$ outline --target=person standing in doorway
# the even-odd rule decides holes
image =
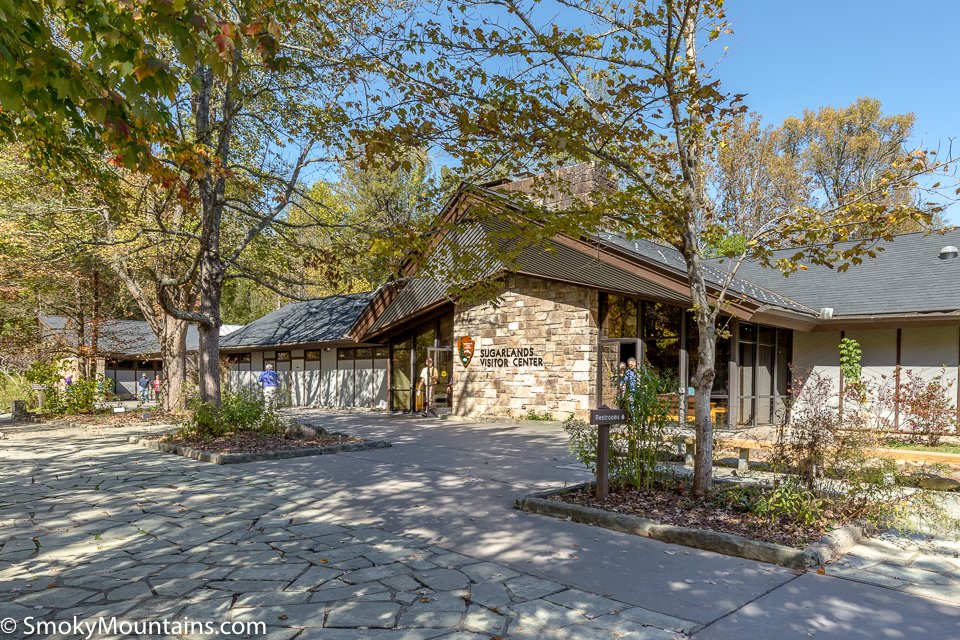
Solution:
[[[621,378],[620,388],[621,408],[631,410],[634,400],[634,395],[637,388],[638,380],[638,370],[637,372],[638,360],[632,357],[627,360],[627,367]]]
[[[433,365],[433,361],[431,357],[426,357],[425,365],[420,374],[418,381],[418,394],[420,394],[423,400],[423,415],[427,416],[432,409],[431,405],[439,377],[437,369]]]
[[[259,384],[262,386],[264,401],[266,408],[270,410],[274,410],[276,403],[276,398],[280,382],[279,376],[272,364],[267,364],[265,370],[260,375],[258,379]]]
[[[149,400],[150,386],[150,382],[146,373],[143,373],[138,381],[139,393],[140,402],[144,403]]]

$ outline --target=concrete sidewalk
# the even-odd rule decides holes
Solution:
[[[331,520],[378,525],[390,531],[422,536],[439,545],[665,614],[697,622],[704,638],[762,620],[761,611],[795,619],[772,635],[768,619],[760,636],[748,635],[740,637],[807,637],[811,634],[840,633],[848,625],[875,637],[890,636],[889,616],[877,616],[873,609],[859,603],[879,588],[884,611],[920,625],[909,630],[908,637],[960,637],[960,568],[949,553],[937,556],[939,573],[905,566],[903,554],[893,561],[910,572],[910,582],[875,564],[869,572],[852,560],[875,551],[877,542],[855,550],[849,561],[829,567],[827,576],[799,576],[783,568],[662,543],[574,523],[518,512],[512,508],[517,495],[587,480],[590,476],[567,452],[565,434],[557,424],[479,424],[365,414],[299,410],[295,415],[305,422],[360,435],[391,440],[394,448],[319,458],[306,458],[241,465],[247,472],[276,477],[329,492],[323,506]],[[814,613],[806,614],[803,606],[783,608],[781,599],[809,603]]]

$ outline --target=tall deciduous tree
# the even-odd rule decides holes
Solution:
[[[811,246],[776,265],[785,270],[795,269],[801,259],[845,267],[873,249],[867,241],[837,244],[855,237],[885,237],[907,220],[925,217],[918,209],[875,205],[865,193],[844,199],[831,209],[793,208],[755,228],[743,241],[719,283],[707,271],[708,250],[728,232],[731,213],[717,207],[709,163],[727,126],[742,113],[741,96],[726,95],[700,59],[729,28],[721,0],[586,0],[487,0],[461,3],[426,26],[428,33],[443,54],[422,63],[411,89],[426,97],[425,105],[438,105],[429,118],[448,152],[460,158],[463,171],[477,176],[502,170],[548,174],[556,157],[601,163],[616,172],[619,190],[596,194],[591,203],[558,212],[528,207],[528,214],[542,225],[527,225],[532,233],[588,234],[601,229],[662,241],[676,248],[684,257],[698,339],[698,364],[694,374],[696,438],[694,492],[704,494],[712,483],[713,429],[710,413],[710,397],[716,373],[717,320],[727,305],[738,266],[748,257],[770,264],[770,250],[793,238]],[[909,155],[906,173],[879,172],[870,187],[872,193],[889,192],[910,176],[929,169],[926,154]]]
[[[249,278],[278,291],[294,284],[288,274],[261,274],[250,256],[263,248],[266,234],[296,240],[294,231],[314,222],[288,223],[289,210],[307,200],[308,171],[337,165],[352,153],[356,130],[375,130],[380,122],[395,124],[404,111],[390,109],[387,53],[400,33],[408,5],[379,3],[373,0],[292,1],[246,0],[231,3],[143,1],[128,6],[111,2],[65,2],[41,2],[27,13],[25,27],[5,25],[0,41],[12,54],[5,57],[0,98],[4,111],[1,133],[69,153],[75,167],[84,167],[77,154],[102,170],[100,155],[150,181],[151,198],[165,205],[158,207],[118,207],[103,218],[113,245],[142,248],[115,261],[121,274],[150,273],[150,279],[126,281],[134,293],[155,289],[156,300],[168,317],[198,325],[200,336],[200,394],[203,401],[220,402],[219,337],[223,283],[232,278]],[[160,243],[159,236],[177,244],[181,260],[134,262]],[[0,2],[0,12],[13,22],[14,9]],[[121,172],[120,191],[131,174]],[[38,154],[45,160],[62,154]],[[99,178],[109,171],[89,172]]]

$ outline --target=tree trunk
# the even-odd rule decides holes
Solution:
[[[712,487],[713,437],[713,427],[710,409],[710,399],[716,374],[715,366],[716,354],[716,313],[712,310],[707,290],[701,257],[695,246],[695,234],[692,224],[688,228],[684,239],[690,242],[685,248],[686,259],[695,319],[697,324],[699,341],[698,350],[698,365],[693,380],[695,391],[695,412],[696,446],[694,465],[693,493],[697,496],[704,496]]]
[[[695,407],[696,447],[694,463],[694,478],[693,489],[694,495],[703,496],[709,491],[712,485],[712,469],[714,437],[710,406],[713,383],[715,379],[716,337],[715,320],[702,323],[698,320],[699,345],[698,350],[699,359],[693,382],[695,387]]]
[[[162,409],[166,412],[177,413],[183,411],[187,404],[187,374],[188,370],[186,340],[189,323],[164,314],[162,327],[159,337],[163,366],[161,396]]]
[[[216,256],[209,253],[203,259],[200,277],[200,314],[209,321],[198,323],[199,337],[199,385],[200,397],[203,402],[219,405],[221,401],[221,381],[219,336],[221,324],[220,308],[223,277],[223,268]]]

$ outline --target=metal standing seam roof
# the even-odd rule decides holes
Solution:
[[[534,246],[525,247],[517,253],[514,264],[508,264],[490,254],[487,237],[494,236],[493,244],[510,244],[508,222],[489,220],[478,223],[467,224],[450,232],[434,253],[427,270],[432,277],[414,277],[395,285],[400,288],[391,303],[368,332],[373,335],[408,316],[446,299],[449,286],[443,282],[453,282],[462,278],[448,272],[454,262],[450,255],[454,250],[461,253],[473,251],[471,281],[480,281],[501,272],[511,271],[544,278],[563,281],[588,287],[626,292],[683,304],[689,300],[674,291],[619,268],[605,263],[598,258],[554,242],[546,241]],[[512,252],[507,246],[503,248],[505,255]]]
[[[325,298],[289,304],[249,324],[221,340],[221,348],[229,350],[301,344],[330,343],[350,340],[347,334],[372,299],[373,291],[353,294],[329,296]]]

